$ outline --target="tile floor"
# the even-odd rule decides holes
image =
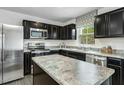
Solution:
[[[33,75],[28,75],[23,78],[15,81],[14,81],[4,84],[5,85],[33,85]]]

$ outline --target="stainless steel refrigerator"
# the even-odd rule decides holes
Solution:
[[[4,24],[0,24],[0,84],[3,84],[8,82],[11,81],[21,78],[24,76],[23,73],[24,72],[23,69],[23,27],[21,26],[16,26]]]

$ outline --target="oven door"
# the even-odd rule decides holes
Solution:
[[[34,29],[30,29],[30,38],[43,38],[43,32],[39,30],[38,32],[36,28],[36,30]]]

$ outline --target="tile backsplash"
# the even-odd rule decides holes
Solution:
[[[102,38],[100,39],[95,39],[95,44],[93,45],[79,45],[81,44],[77,41],[79,40],[48,40],[34,39],[25,39],[24,42],[24,48],[26,48],[29,42],[30,43],[45,43],[46,48],[60,48],[60,45],[63,41],[65,44],[67,49],[68,48],[76,48],[86,50],[101,51],[99,50],[103,47],[109,46],[110,45],[114,51],[112,52],[115,53],[124,53],[124,45],[123,41],[124,43],[124,38]]]

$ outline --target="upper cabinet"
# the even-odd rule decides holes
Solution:
[[[65,34],[65,32],[64,27],[60,26],[59,29],[59,38],[60,40],[64,40]]]
[[[123,10],[118,11],[112,12],[109,14],[109,34],[107,35],[112,36],[124,36],[123,25],[123,20],[124,22],[123,17],[123,12],[124,14]]]
[[[24,39],[30,39],[30,22],[28,22],[24,20],[23,21],[24,31],[23,35],[24,33]]]
[[[51,39],[58,40],[59,38],[59,26],[53,25],[51,25],[51,32],[50,36],[51,34]]]
[[[76,40],[76,25],[75,24],[71,24],[67,26],[67,39],[72,40]]]
[[[101,16],[97,16],[95,19],[94,27],[95,29],[95,35],[96,39],[98,37],[106,37],[106,32],[108,31],[107,27],[106,23],[107,25],[107,15],[99,15]]]
[[[35,28],[43,29],[47,29],[47,27],[48,25],[44,23],[37,22],[29,21],[30,25],[30,27]]]
[[[24,26],[24,39],[30,39],[30,28],[34,28],[43,29],[48,29],[48,25],[44,23],[36,22],[32,21],[24,20],[23,21],[22,25]]]
[[[45,39],[54,40],[76,40],[76,25],[74,24],[72,24],[64,26],[60,26],[49,24],[48,24],[37,22],[25,20],[23,20],[24,32],[24,39],[30,39],[30,28],[36,28],[43,29],[47,29],[48,33],[48,37]]]
[[[119,9],[108,13],[96,16],[94,24],[95,36],[95,38],[105,38],[109,37],[107,38],[112,37],[120,37],[124,36],[124,23],[123,25],[124,19],[124,9]]]
[[[76,40],[76,34],[77,36],[76,29],[76,25],[74,24],[71,24],[64,26],[62,31],[60,31],[60,39],[65,40]]]

